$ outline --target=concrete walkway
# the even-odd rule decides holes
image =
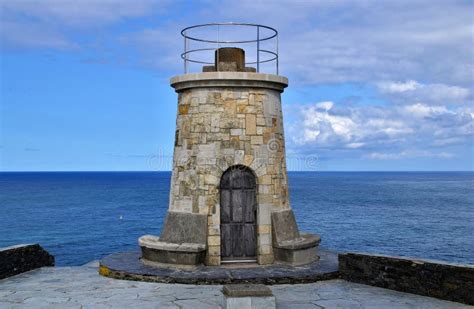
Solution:
[[[110,279],[99,276],[97,270],[97,262],[88,265],[79,267],[66,267],[44,268],[32,271],[9,278],[0,281],[0,308],[147,308],[218,308],[222,295],[221,291],[222,286],[210,286],[150,283]],[[277,308],[471,308],[461,304],[420,296],[352,283],[341,280],[330,280],[311,284],[281,285],[270,286],[277,300]]]

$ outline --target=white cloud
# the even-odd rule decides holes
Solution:
[[[44,27],[38,26],[38,24],[33,22],[29,23],[21,23],[5,21],[1,22],[0,37],[2,45],[10,46],[14,46],[15,49],[22,48],[50,48],[62,50],[73,50],[78,48],[77,44],[71,41],[61,33],[57,31],[54,27]]]
[[[383,95],[396,103],[410,103],[414,101],[420,101],[429,102],[433,104],[465,103],[469,99],[471,92],[468,88],[450,85],[436,83],[432,84],[423,84],[413,80],[405,82],[400,82],[386,81],[377,83],[377,87]]]
[[[334,103],[330,101],[324,101],[326,102],[321,102],[316,104],[316,108],[318,109],[322,109],[327,111],[331,109],[333,107]]]
[[[360,143],[350,143],[346,145],[347,148],[356,149],[364,146],[365,144],[366,143],[362,143],[358,142]]]
[[[472,19],[473,2],[423,0],[415,1],[402,0],[394,1],[274,1],[270,4],[264,1],[242,0],[240,1],[228,1],[217,9],[217,14],[232,19],[244,17],[250,20],[266,23],[277,28],[280,32],[281,69],[283,73],[298,77],[297,81],[308,84],[340,82],[371,82],[383,80],[404,80],[408,78],[432,83],[473,85],[474,58],[474,46],[472,42],[474,31]]]
[[[416,104],[408,105],[402,107],[404,113],[406,113],[407,117],[414,117],[421,118],[436,115],[438,114],[449,113],[449,112],[445,106],[430,106],[420,103],[414,103]]]
[[[438,152],[438,153],[427,151],[403,151],[396,153],[384,153],[374,152],[367,155],[366,157],[371,159],[384,160],[395,160],[409,158],[415,158],[419,157],[426,158],[451,158],[455,157],[454,154],[445,152]]]
[[[1,0],[0,7],[4,15],[19,14],[49,23],[59,22],[63,26],[67,25],[72,26],[86,27],[112,23],[122,19],[138,17],[148,15],[169,1],[144,0],[136,0],[132,1],[124,0],[83,0],[79,1],[63,0],[44,0],[40,1],[34,0]]]
[[[420,88],[421,84],[415,81],[411,80],[410,81],[404,82],[380,82],[378,85],[379,89],[383,92],[392,93],[397,93],[415,90],[415,89]]]
[[[339,106],[331,102],[314,103],[316,104],[293,106],[300,111],[289,124],[288,147],[292,152],[326,154],[332,157],[336,157],[343,154],[347,156],[347,150],[353,151],[353,156],[372,159],[396,159],[421,157],[440,158],[451,158],[455,155],[447,151],[447,146],[470,144],[474,136],[472,110],[468,108],[449,108],[445,106],[433,106],[421,103],[401,106],[396,105],[378,106],[359,106],[353,107]]]
[[[0,0],[3,15],[16,22],[22,22],[26,19],[39,23],[41,27],[48,25],[56,28],[56,32],[64,35],[60,38],[79,44],[74,38],[75,32],[63,33],[63,29],[90,27],[94,30],[102,30],[105,26],[132,18],[153,16],[153,22],[134,27],[132,32],[122,29],[102,34],[109,43],[117,44],[113,48],[136,48],[140,53],[136,58],[153,69],[168,69],[171,61],[157,61],[157,54],[176,63],[182,49],[179,31],[184,26],[206,22],[233,20],[245,22],[258,22],[275,27],[280,33],[280,72],[290,77],[293,85],[329,83],[375,83],[379,81],[396,81],[388,88],[406,93],[414,92],[419,95],[417,81],[423,81],[424,87],[420,88],[423,96],[444,97],[459,101],[466,97],[473,86],[474,56],[472,13],[473,7],[471,2],[421,1],[306,1],[276,0],[271,2],[250,0],[214,2],[205,1],[188,4],[194,9],[177,12],[176,8],[181,8],[180,2],[149,0],[85,0],[81,1],[53,0],[36,1],[32,0]],[[160,19],[165,8],[174,14]],[[167,37],[162,45],[152,39],[162,39],[163,32]],[[99,34],[93,33],[91,38]]]
[[[328,112],[333,108],[333,102],[321,102],[307,108],[302,111],[304,113],[302,121],[303,127],[303,134],[295,136],[294,141],[300,144],[304,144],[308,142],[314,142],[319,144],[330,145],[338,141],[351,141],[353,138],[353,134],[356,133],[357,127],[353,120],[349,117],[334,115]]]
[[[149,0],[85,0],[78,2],[63,0],[0,0],[2,42],[9,46],[31,48],[79,49],[84,43],[76,35],[93,39],[113,50],[136,51],[132,58],[140,64],[161,71],[171,68],[178,71],[182,42],[179,31],[182,27],[203,22],[233,20],[263,23],[277,28],[280,33],[280,73],[289,76],[293,86],[348,83],[376,85],[377,97],[384,99],[386,106],[358,106],[344,107],[337,102],[327,101],[299,107],[299,113],[288,129],[289,152],[330,152],[333,157],[340,151],[368,158],[451,157],[447,147],[472,143],[473,132],[474,48],[473,40],[472,2],[421,1],[304,1],[276,0],[271,2],[249,0],[193,3],[195,9],[176,14],[180,20],[163,21],[158,18],[165,8],[172,7],[176,2]],[[109,26],[126,20],[151,15],[154,22],[137,23],[133,28],[108,30]],[[106,58],[109,54],[99,54]]]
[[[137,62],[142,66],[163,70],[164,69],[177,71],[182,68],[182,63],[180,60],[179,56],[182,52],[182,41],[178,39],[180,36],[175,26],[167,25],[159,28],[150,28],[138,32],[128,33],[119,37],[119,42],[124,45],[133,46],[140,53],[141,57]],[[165,46],[168,52],[164,53],[162,52]]]
[[[0,0],[0,36],[2,48],[17,49],[41,49],[46,48],[64,50],[78,50],[85,46],[91,48],[90,42],[95,40],[102,44],[106,41],[113,42],[116,37],[115,33],[107,31],[107,27],[115,23],[128,19],[142,17],[159,13],[168,5],[170,1],[146,0],[83,0],[79,1],[65,0]]]
[[[302,131],[298,129],[292,131],[292,136],[295,143],[300,145],[304,145],[310,143],[321,146],[326,146],[352,148],[359,148],[367,144],[368,141],[374,137],[381,140],[385,138],[387,140],[400,137],[411,134],[413,131],[402,119],[390,119],[388,113],[370,115],[372,108],[347,109],[344,115],[339,115],[337,111],[333,111],[333,102],[323,102],[308,106],[300,106],[300,118],[296,121],[295,126],[303,125]],[[330,108],[321,108],[323,106]],[[304,132],[300,135],[298,132]]]

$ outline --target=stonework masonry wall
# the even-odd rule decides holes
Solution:
[[[38,244],[23,244],[4,248],[0,248],[0,280],[12,276],[38,268],[55,265],[55,258],[45,250]]]
[[[432,297],[474,305],[474,266],[470,265],[452,264],[438,261],[381,255],[358,253],[346,253],[339,255],[339,270],[341,277],[345,280],[389,289]]]
[[[219,185],[222,174],[231,166],[240,165],[250,167],[257,177],[257,233],[258,263],[263,264],[273,263],[271,231],[271,211],[289,208],[288,190],[280,91],[273,89],[243,87],[236,83],[235,87],[193,87],[179,91],[175,141],[169,211],[208,214],[208,228],[206,265],[220,265],[220,228]]]

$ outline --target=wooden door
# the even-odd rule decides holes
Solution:
[[[222,176],[220,186],[220,206],[221,228],[221,260],[252,260],[256,259],[256,211],[257,207],[256,192],[256,179],[250,169],[242,166],[236,166],[228,169]]]

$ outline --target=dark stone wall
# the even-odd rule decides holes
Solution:
[[[53,256],[51,255],[38,244],[29,244],[27,245],[20,245],[0,249],[0,279],[6,278],[18,274],[34,269],[46,266],[54,266],[55,261]]]
[[[435,261],[410,259],[408,258],[376,255],[353,253],[339,254],[339,269],[341,277],[345,280],[384,288],[428,296],[453,301],[474,305],[474,266],[442,263]]]

